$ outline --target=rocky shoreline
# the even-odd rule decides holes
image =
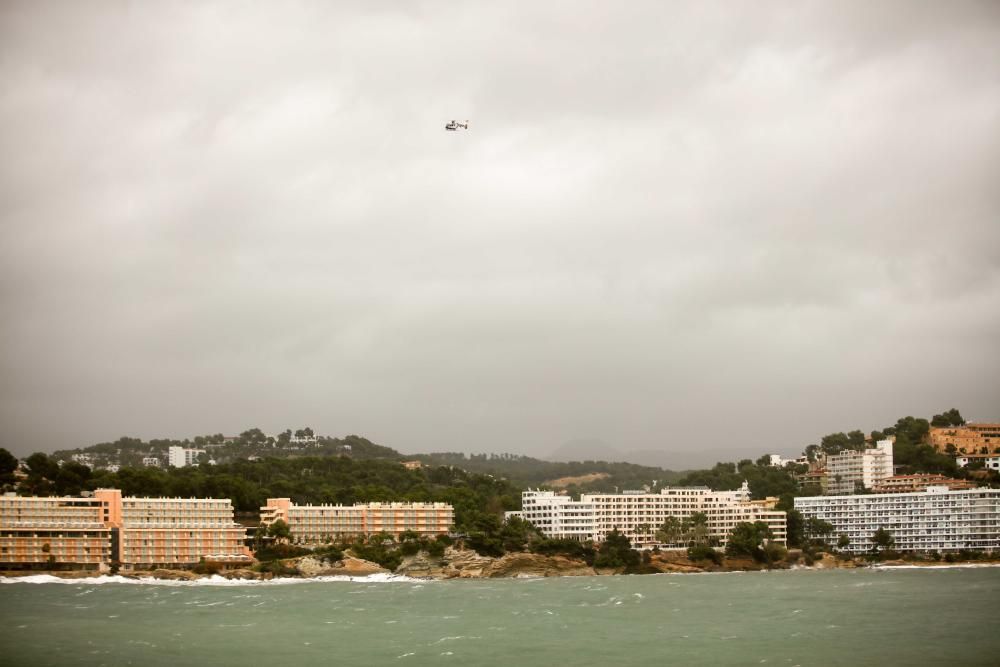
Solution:
[[[448,548],[442,557],[435,558],[423,553],[407,557],[393,573],[375,563],[347,555],[331,564],[311,555],[283,560],[282,564],[291,571],[282,575],[242,568],[222,571],[214,574],[199,574],[189,570],[161,569],[120,573],[122,577],[136,580],[149,578],[173,581],[195,581],[215,576],[230,580],[265,581],[277,578],[364,577],[375,575],[392,575],[431,580],[464,579],[521,578],[615,575],[626,574],[623,568],[594,568],[583,561],[562,556],[550,556],[528,553],[510,553],[500,557],[481,556],[473,550]],[[790,563],[785,561],[768,566],[749,559],[726,558],[721,565],[706,561],[693,562],[682,552],[663,552],[651,555],[649,561],[627,574],[696,573],[805,569],[814,570],[863,568],[873,566],[869,562],[838,558],[826,553],[809,566]],[[44,574],[64,579],[88,579],[103,575],[88,571],[43,571],[2,571],[1,576],[16,577]],[[940,562],[895,560],[876,563],[878,567],[943,566]],[[1000,565],[1000,560],[972,562],[981,565]],[[949,567],[968,563],[948,563]]]

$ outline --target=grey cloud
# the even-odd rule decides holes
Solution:
[[[841,3],[835,5],[630,3],[624,10],[602,3],[253,5],[5,4],[0,10],[0,421],[0,444],[20,454],[135,434],[144,437],[306,425],[334,434],[360,432],[404,451],[446,449],[544,454],[573,438],[599,437],[621,450],[791,452],[830,430],[879,427],[903,414],[928,414],[953,406],[980,418],[999,418],[1000,308],[1000,15],[994,2],[937,5]],[[452,116],[473,121],[469,133],[444,134],[441,125]]]

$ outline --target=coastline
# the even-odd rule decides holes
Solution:
[[[954,562],[893,560],[880,562],[841,560],[827,554],[811,565],[783,562],[769,566],[746,559],[727,559],[721,564],[693,562],[678,554],[658,555],[639,568],[629,571],[622,568],[594,568],[581,561],[560,556],[545,556],[527,553],[513,553],[497,558],[481,556],[470,550],[450,549],[444,558],[432,559],[421,554],[406,559],[394,573],[374,563],[349,556],[328,566],[310,556],[281,561],[297,573],[280,575],[246,569],[238,569],[209,574],[198,574],[190,570],[160,569],[114,574],[77,571],[0,571],[0,583],[105,583],[179,585],[205,585],[284,584],[303,582],[422,582],[458,579],[537,579],[553,577],[619,576],[667,574],[716,574],[723,573],[792,571],[801,572],[840,569],[890,570],[901,569],[960,569],[1000,567],[1000,560]]]

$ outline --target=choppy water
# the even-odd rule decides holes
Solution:
[[[137,583],[78,581],[55,583],[2,582],[0,586],[0,665],[130,665],[145,666],[212,665],[512,665],[516,666],[709,665],[997,665],[1000,658],[1000,568],[955,568],[751,573],[469,581],[370,580],[185,583]]]

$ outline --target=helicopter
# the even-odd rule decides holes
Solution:
[[[459,122],[455,120],[452,120],[445,125],[445,129],[448,131],[456,131],[461,128],[462,129],[468,130],[469,126],[469,122],[467,119],[464,124]]]

